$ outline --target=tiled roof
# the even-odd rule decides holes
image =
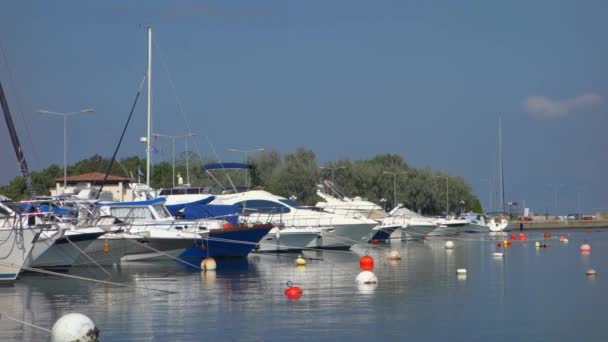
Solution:
[[[66,179],[68,183],[89,182],[95,182],[99,184],[104,180],[105,174],[100,172],[92,172],[78,175],[68,176]],[[112,175],[108,175],[106,182],[109,183],[125,182],[130,181],[130,178]],[[55,179],[56,182],[63,182],[65,177],[60,177]]]

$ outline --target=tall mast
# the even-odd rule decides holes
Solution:
[[[148,37],[148,52],[147,79],[147,124],[146,157],[146,183],[149,188],[150,184],[151,157],[151,85],[152,57],[152,31],[151,27],[147,27]]]
[[[25,181],[28,191],[32,197],[35,197],[35,193],[33,187],[32,180],[29,173],[26,160],[24,155],[23,150],[18,138],[17,134],[8,105],[5,94],[3,90],[2,84],[0,82],[0,102],[4,115],[7,126],[16,155],[18,161],[20,165],[20,169]]]
[[[504,185],[503,166],[502,143],[502,119],[500,114],[499,117],[498,133],[499,147],[499,169],[500,203],[500,207],[503,213],[504,211],[505,213],[504,196]]]

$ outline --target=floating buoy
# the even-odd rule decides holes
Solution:
[[[458,270],[457,268],[457,274],[467,274],[467,270],[463,268],[459,268]]]
[[[367,255],[365,255],[360,258],[360,268],[363,270],[372,270],[374,267],[374,260],[371,256]]]
[[[596,276],[597,273],[596,270],[592,269],[588,269],[586,272],[586,275],[589,276]]]
[[[565,238],[560,241],[565,244],[566,244],[570,241],[566,238]]]
[[[544,248],[548,248],[550,246],[546,243],[543,243],[541,246]]]
[[[422,239],[424,242],[427,238],[426,235],[422,235]]]
[[[517,238],[518,237],[514,234],[511,234],[510,236],[510,240],[516,240]]]
[[[508,246],[508,242],[510,242],[508,240],[504,240],[503,243],[503,244],[505,247]]]
[[[296,260],[296,265],[299,266],[305,266],[307,263],[305,259],[300,255],[298,255],[298,258]]]
[[[509,247],[513,244],[512,243],[511,241],[506,241],[506,246]]]
[[[92,320],[88,317],[79,313],[69,313],[58,319],[53,326],[51,332],[51,340],[54,342],[63,342],[74,341],[93,342],[98,341],[99,331],[95,326]]]
[[[363,271],[359,273],[359,274],[356,278],[356,282],[359,284],[374,284],[378,283],[378,279],[374,273],[370,271]]]
[[[454,247],[454,242],[450,240],[449,240],[445,242],[445,248],[448,249],[453,249]]]
[[[400,260],[401,258],[399,252],[396,250],[391,250],[387,256],[388,260]]]
[[[103,247],[103,252],[105,253],[109,253],[110,249],[110,244],[106,241],[105,240]]]
[[[591,250],[591,248],[589,244],[582,244],[580,247],[580,251],[583,252],[590,252]]]
[[[211,257],[206,257],[201,263],[201,269],[207,271],[211,271],[216,270],[217,266],[215,259]]]
[[[284,294],[291,300],[298,300],[301,296],[303,293],[302,289],[300,287],[296,286],[293,285],[293,282],[289,281],[285,284],[287,285],[287,289],[285,289]]]
[[[501,248],[502,246],[501,242],[498,242],[497,245],[498,248]]]
[[[539,241],[536,241],[535,243],[535,247],[538,248],[542,247],[541,246]]]
[[[519,240],[522,241],[526,241],[527,239],[526,235],[524,233],[520,233],[519,236]]]
[[[552,236],[550,232],[545,232],[544,234],[544,238],[551,238]]]
[[[493,257],[497,258],[501,258],[505,255],[502,253],[498,252],[494,252],[493,255]]]

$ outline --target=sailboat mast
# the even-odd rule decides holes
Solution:
[[[500,207],[503,213],[504,211],[505,213],[504,194],[504,185],[503,166],[502,143],[502,119],[500,114],[499,116],[499,128],[498,134],[499,146],[499,171],[500,193]]]
[[[146,160],[146,183],[149,188],[150,184],[151,158],[151,85],[152,57],[152,31],[151,27],[147,27],[148,37],[148,52],[147,79],[147,127]]]
[[[17,134],[8,105],[8,104],[1,82],[0,85],[0,102],[4,115],[7,126],[16,155],[20,165],[20,169],[25,181],[28,191],[32,197],[35,197],[35,193],[33,187],[32,180],[29,173],[26,160],[20,143]]]

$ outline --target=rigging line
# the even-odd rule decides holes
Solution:
[[[3,312],[1,313],[0,314],[0,320],[2,319],[6,319],[11,320],[16,322],[21,323],[28,326],[33,327],[37,329],[42,330],[46,332],[51,333],[52,331],[50,330],[37,325],[20,320],[17,319],[10,316],[4,312]]]
[[[141,246],[149,249],[160,254],[189,266],[193,267],[199,270],[202,270],[201,267],[195,265],[183,260],[176,257],[170,255],[166,253],[147,245],[136,240],[132,240],[132,241]]]
[[[83,255],[87,258],[95,265],[99,267],[108,277],[107,279],[111,279],[112,277],[112,275],[105,269],[100,265],[92,258],[87,254],[73,242],[70,240],[68,236],[65,236],[66,240],[74,247]]]
[[[24,266],[20,267],[24,270],[45,274],[49,275],[53,275],[63,277],[74,279],[87,281],[109,285],[117,286],[122,287],[127,287],[146,290],[162,292],[170,294],[178,293],[179,292],[140,286],[136,286],[128,284],[112,282],[104,280],[101,280],[73,275],[55,272],[47,270],[32,267]],[[5,263],[0,261],[1,265],[18,268],[18,266],[10,263]]]
[[[160,45],[153,36],[153,44],[157,49],[159,53],[161,64],[166,73],[167,77],[178,107],[179,111],[186,126],[189,134],[193,134],[191,127],[188,115],[184,110],[182,102],[178,95],[177,90],[172,78],[167,64],[165,59],[165,55]],[[196,139],[193,139],[196,151],[200,158],[201,153]]]
[[[99,190],[95,198],[98,199],[102,191],[112,166],[122,142],[131,119],[133,114],[141,92],[146,76],[144,76],[141,82],[137,93],[135,98],[128,118],[126,123],[124,127],[120,138],[108,167],[104,176],[104,178]],[[149,140],[147,143],[150,144]],[[95,185],[93,181],[93,186]]]
[[[23,109],[21,103],[19,94],[16,88],[12,70],[9,64],[9,62],[4,49],[3,48],[2,42],[0,39],[0,51],[2,55],[8,71],[9,79],[9,83],[12,90],[15,94],[15,101],[17,105],[17,108],[23,122],[26,131],[27,139],[29,143],[35,158],[39,162],[40,158],[34,144],[29,126],[23,114]]]

